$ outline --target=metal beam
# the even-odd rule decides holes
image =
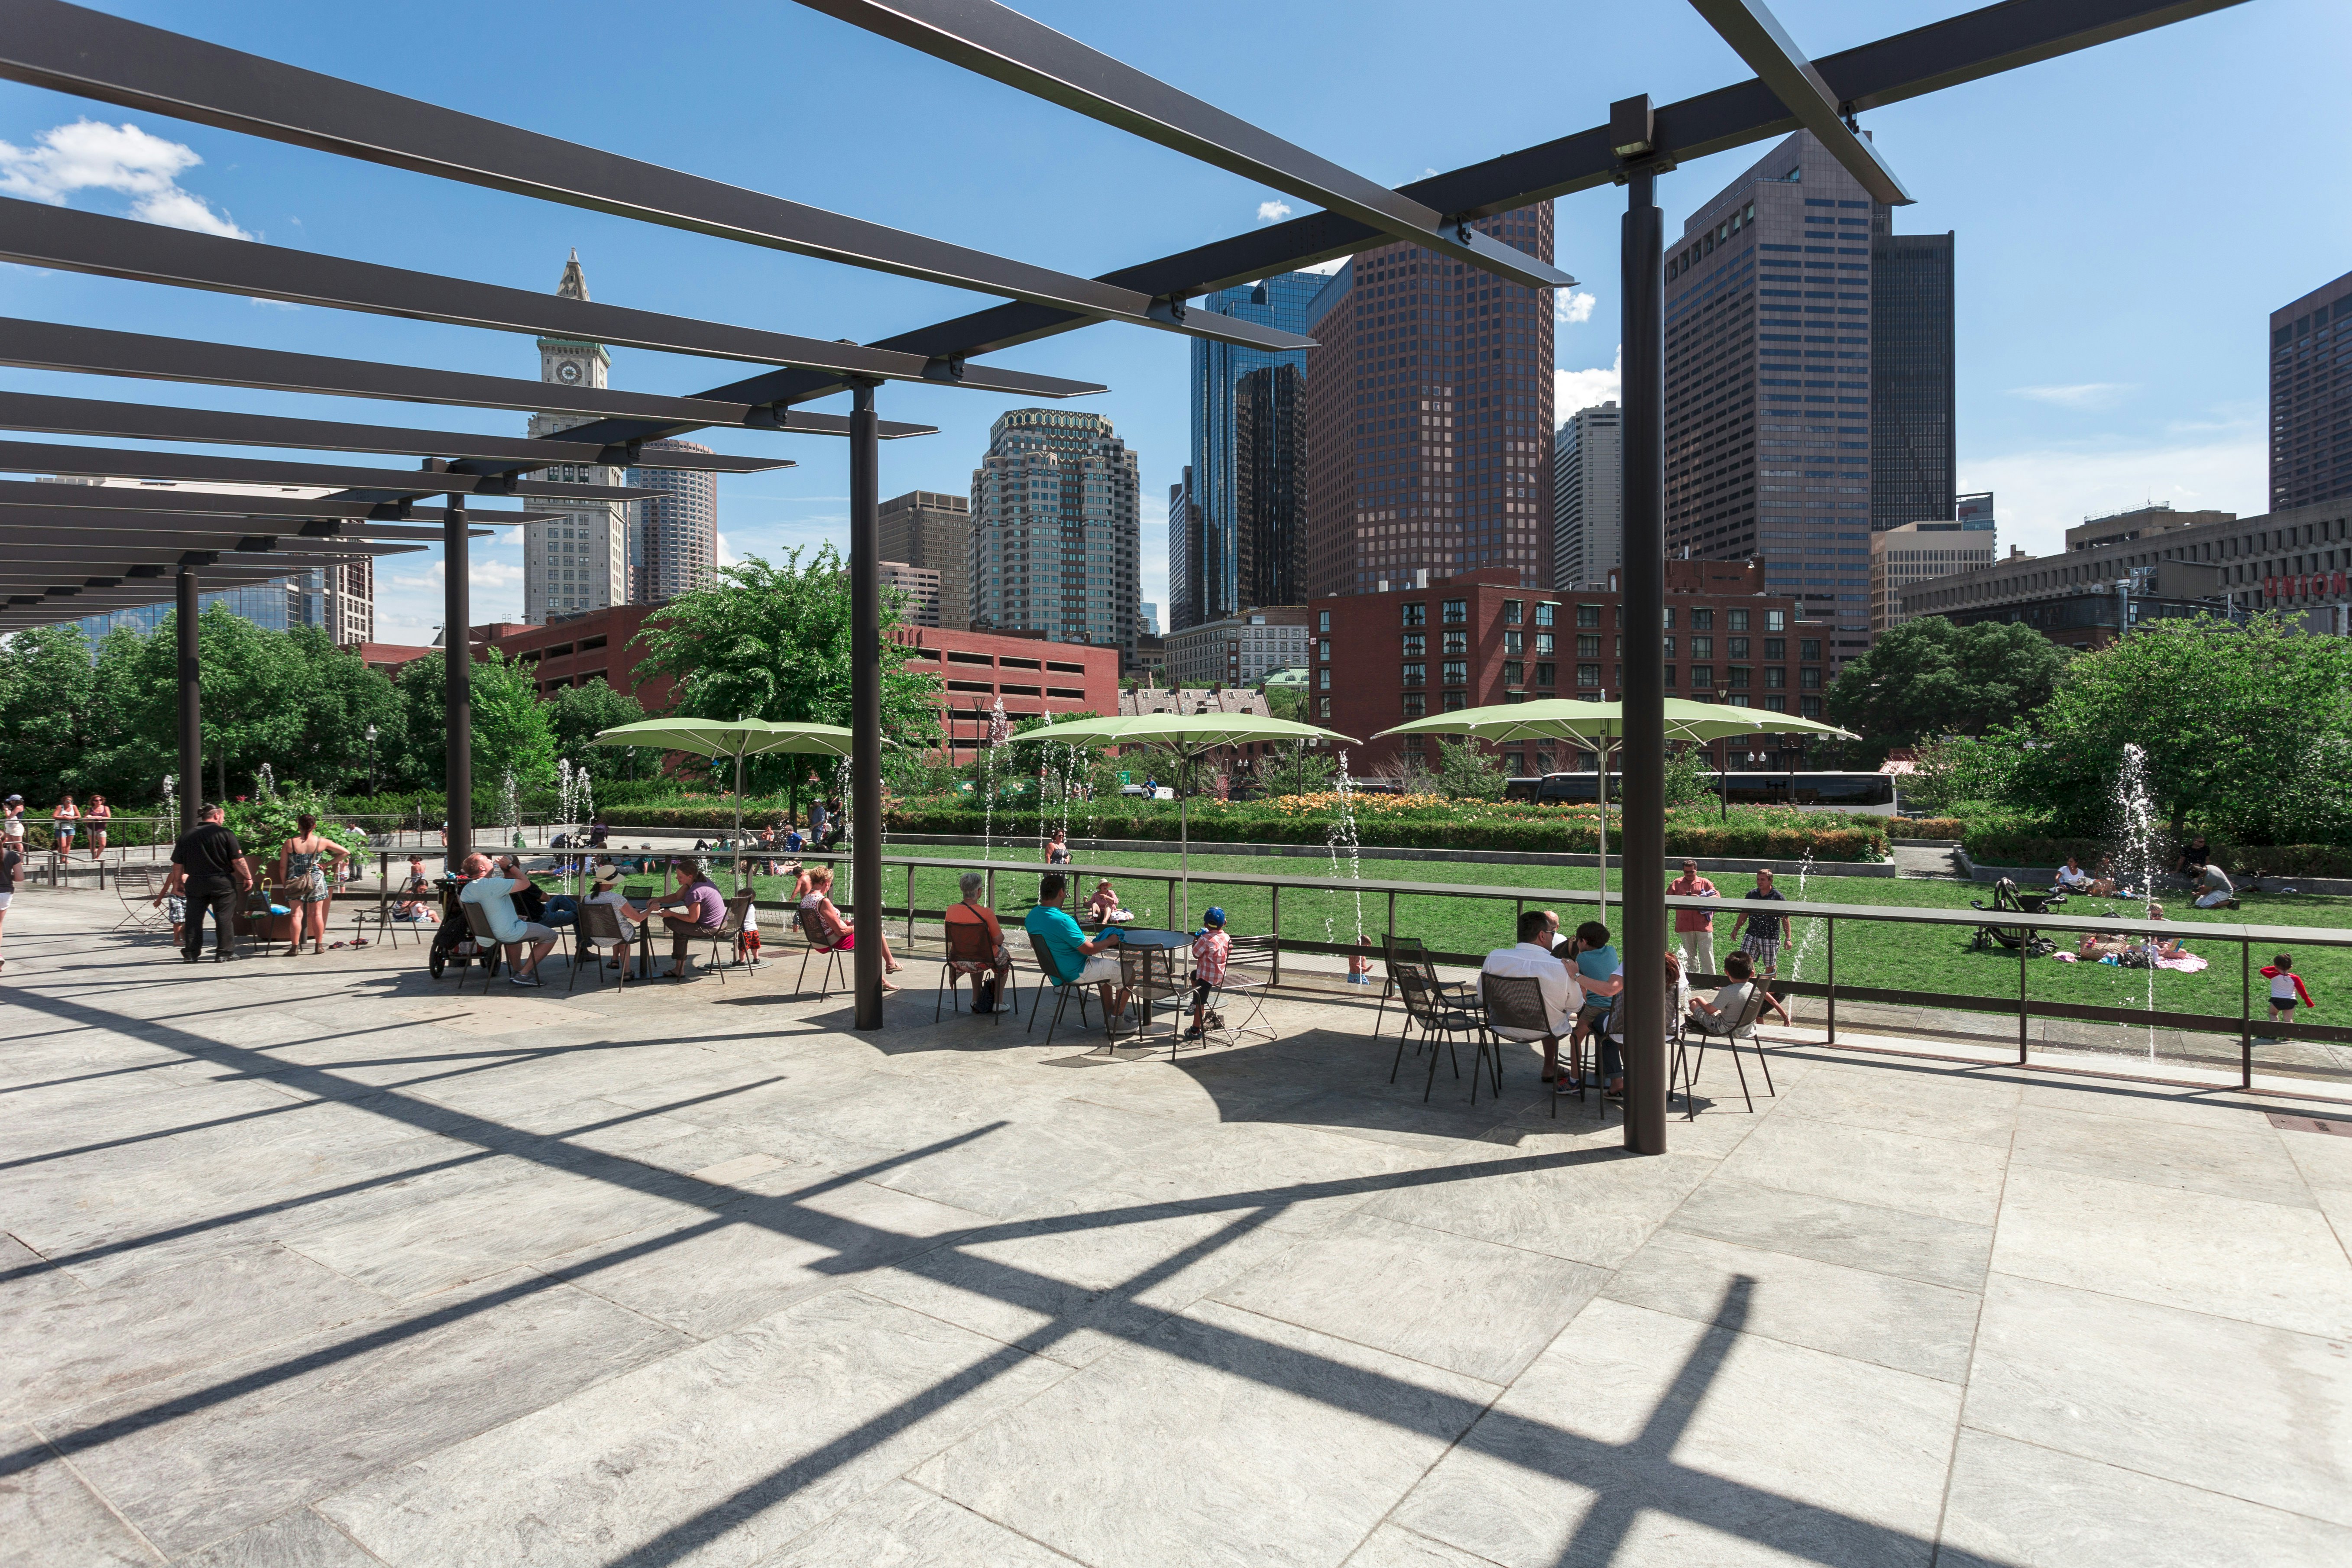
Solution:
[[[175,633],[180,816],[179,832],[185,834],[194,828],[202,798],[202,758],[200,709],[199,609],[200,580],[194,569],[185,569],[175,574],[176,617]],[[215,922],[217,949],[223,954],[234,950],[230,933],[215,910]],[[201,926],[198,922],[196,951],[201,952]]]
[[[846,416],[789,411],[768,405],[669,396],[338,358],[18,319],[0,319],[0,363],[26,368],[463,406],[654,420],[686,429],[719,426],[840,437],[847,434]],[[883,438],[937,433],[934,426],[898,423],[883,426]]]
[[[1144,295],[552,138],[53,0],[10,0],[0,38],[0,76],[75,95],[440,177],[743,242],[1184,334],[1277,351],[1307,347],[1312,341],[1261,325],[1210,315],[1172,317]]]
[[[441,527],[379,523],[354,520],[254,520],[163,513],[48,511],[37,508],[0,508],[0,541],[19,540],[33,543],[89,540],[109,542],[127,537],[192,539],[275,537],[302,541],[320,547],[440,540]],[[474,529],[472,537],[492,537],[496,530]]]
[[[368,518],[383,508],[377,503],[325,497],[307,499],[235,495],[183,489],[146,489],[125,487],[49,484],[24,481],[0,481],[0,508],[30,507],[57,511],[122,511],[265,518]],[[474,521],[485,524],[509,524],[553,520],[559,513],[500,510],[471,513]],[[410,515],[431,519],[436,509],[412,509]]]
[[[1028,397],[1069,398],[1107,391],[1097,384],[920,356],[638,310],[213,236],[13,198],[0,198],[0,259],[163,284],[459,325],[751,363],[811,368],[875,379],[922,382]]]
[[[270,485],[376,492],[387,497],[438,494],[456,489],[478,494],[562,500],[634,500],[666,493],[651,489],[458,476],[414,470],[350,468],[331,465],[201,454],[112,449],[56,444],[0,440],[0,471]]]
[[[1891,205],[1912,205],[1913,198],[1871,142],[1845,122],[1841,103],[1819,72],[1761,0],[1690,0],[1700,15],[1773,92],[1777,98],[1876,201]]]
[[[1470,226],[1467,222],[1370,181],[992,0],[799,0],[806,6],[1185,154],[1355,219],[1389,236],[1428,247],[1517,284],[1537,289],[1571,287],[1577,279]]]
[[[2245,0],[2007,0],[1815,60],[1815,68],[1839,100],[1859,110],[1900,102],[2243,4]],[[1345,257],[1389,241],[1386,233],[1341,213],[1327,211],[1305,215],[1102,275],[1103,280],[1161,296],[1187,297]],[[1612,184],[1621,169],[1606,123],[1397,188],[1433,210],[1486,216]],[[1658,108],[1654,155],[1666,163],[1684,162],[1789,133],[1800,124],[1761,79],[1751,79]],[[979,355],[1047,338],[1087,324],[1087,319],[1021,301],[990,308],[880,340],[876,347],[929,355]],[[844,383],[809,373],[781,371],[702,395],[798,402],[838,394]],[[635,427],[616,419],[583,427],[577,435],[604,440],[631,439]]]
[[[134,404],[0,391],[0,428],[81,437],[404,455],[446,459],[468,473],[528,471],[562,463],[634,467],[639,457],[629,440],[536,438],[374,426],[264,415]],[[783,459],[671,451],[661,456],[665,468],[723,473],[751,473],[793,466]],[[794,413],[795,421],[814,416]]]

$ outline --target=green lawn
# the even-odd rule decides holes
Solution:
[[[2014,999],[2020,966],[2013,951],[1972,951],[1969,928],[1910,926],[1855,921],[1839,925],[1837,972],[1843,984]],[[1398,898],[1396,929],[1440,951],[1476,952],[1511,942],[1513,902],[1413,894]],[[1382,860],[1367,852],[1361,866],[1365,879],[1591,890],[1600,882],[1595,870],[1437,861]],[[2028,994],[2036,999],[2141,1007],[2149,1000],[2149,971],[2041,959],[2027,964]],[[1991,891],[1986,886],[1941,881],[1830,876],[1812,878],[1802,894],[1807,901],[1962,910]],[[2240,1009],[2239,947],[2231,942],[2197,943],[2192,931],[2186,941],[2211,964],[2201,973],[2154,973],[2154,1000],[2159,1009],[2233,1016]],[[2252,893],[2239,910],[2196,911],[2179,898],[2167,906],[2176,923],[2352,928],[2352,900]],[[1349,941],[1359,929],[1356,897],[1292,889],[1281,897],[1281,931],[1293,941]],[[2336,1003],[2352,996],[2352,950],[2307,947],[2294,952],[2295,965],[2321,1005],[2315,1022],[2336,1022]],[[1190,907],[1193,924],[1209,903],[1223,904],[1236,933],[1268,931],[1272,903],[1266,888],[1195,884]],[[1304,878],[1330,875],[1329,862],[1304,858],[1195,854],[1190,859],[1193,872]],[[1818,982],[1825,973],[1822,936],[1807,933],[1820,921],[1795,921],[1781,961],[1781,976]],[[1167,883],[1156,877],[1115,879],[1124,902],[1146,926],[1170,924]],[[1010,922],[1026,912],[1034,896],[1030,874],[999,875],[995,905]],[[917,906],[937,910],[958,897],[955,872],[925,868],[917,873]],[[1178,857],[1120,851],[1092,863],[1172,875]],[[1727,911],[1716,921],[1719,959],[1738,906],[1727,896],[1753,886],[1748,876],[1727,874],[1715,879],[1727,895]],[[1378,941],[1387,921],[1387,895],[1369,892],[1361,898],[1361,929]],[[992,858],[1032,872],[1042,868],[1034,844],[999,847]],[[2078,899],[2068,913],[2137,915],[2137,907]],[[887,872],[886,901],[898,906],[905,897],[904,869]],[[756,880],[762,900],[782,897],[787,886],[765,877]],[[1095,876],[1082,861],[1075,902],[1091,891]],[[922,847],[925,857],[982,858],[936,847]],[[2254,1004],[2260,1016],[2266,983],[2254,974]],[[1794,878],[1780,887],[1792,901],[1801,896]],[[2252,959],[2257,971],[2272,954],[2258,951]]]

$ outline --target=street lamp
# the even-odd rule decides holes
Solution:
[[[378,736],[377,727],[371,723],[365,727],[364,734],[368,746],[369,762],[368,768],[371,797],[377,793],[377,777],[375,746]]]

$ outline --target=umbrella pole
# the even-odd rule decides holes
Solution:
[[[1599,769],[1597,792],[1600,807],[1599,823],[1600,863],[1600,910],[1602,923],[1606,923],[1608,903],[1607,895],[1607,861],[1608,845],[1606,814],[1607,801],[1606,783],[1611,748],[1604,742],[1599,752]]]
[[[1180,864],[1182,889],[1182,899],[1181,922],[1176,930],[1189,931],[1189,796],[1186,775],[1192,769],[1180,767]]]
[[[743,788],[743,752],[740,746],[735,757],[733,842],[740,847],[741,841],[741,805]]]

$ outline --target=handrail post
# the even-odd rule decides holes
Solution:
[[[907,933],[906,940],[910,951],[915,939],[915,900],[916,868],[911,859],[907,868]]]
[[[1826,918],[1827,951],[1826,1044],[1834,1046],[1836,1038],[1835,916]]]
[[[2028,1035],[2027,966],[2028,946],[2033,934],[2029,930],[2020,942],[2018,950],[2020,957],[2018,1032],[2018,1065],[2022,1068],[2028,1064]]]
[[[2251,1089],[2252,1068],[2251,1000],[2251,939],[2242,939],[2242,1089]]]
[[[1279,898],[1280,887],[1278,883],[1270,883],[1269,889],[1271,905],[1270,933],[1274,939],[1268,985],[1278,986],[1281,982],[1280,958],[1281,945],[1279,910]]]

